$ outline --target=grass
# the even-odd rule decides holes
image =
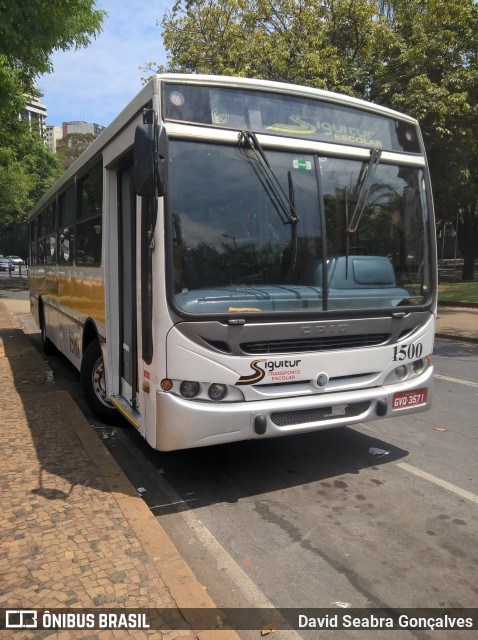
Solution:
[[[478,282],[455,282],[453,283],[441,283],[438,287],[438,300],[445,302],[456,302],[473,303],[478,304]]]

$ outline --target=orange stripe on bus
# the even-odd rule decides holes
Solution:
[[[30,289],[37,297],[42,296],[61,311],[71,310],[80,316],[91,317],[101,323],[105,323],[105,305],[104,280],[62,276],[54,276],[47,274],[30,273]]]

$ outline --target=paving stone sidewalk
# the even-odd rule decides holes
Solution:
[[[459,340],[464,340],[469,342],[478,343],[478,308],[474,308],[443,306],[438,306],[436,333],[437,337],[444,337]]]
[[[161,608],[171,608],[177,616],[179,607],[215,607],[156,520],[85,419],[70,396],[56,387],[51,370],[0,301],[0,608]],[[225,630],[193,632],[185,620],[184,630],[166,631],[82,631],[40,631],[0,632],[2,638],[87,638],[102,640],[110,638],[156,638],[168,640],[217,639],[237,639],[237,634]]]

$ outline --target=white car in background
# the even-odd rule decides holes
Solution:
[[[14,255],[12,256],[7,256],[7,259],[11,259],[9,260],[16,265],[22,265],[24,264],[24,260],[18,256],[14,256]]]

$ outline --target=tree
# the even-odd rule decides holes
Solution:
[[[437,219],[456,223],[458,213],[459,224],[457,229],[459,246],[464,257],[463,279],[473,279],[475,261],[478,256],[478,44],[476,37],[478,26],[478,5],[472,0],[396,0],[381,3],[389,28],[389,36],[380,53],[381,63],[371,85],[370,97],[374,100],[415,116],[420,122],[429,159]]]
[[[62,170],[55,156],[45,145],[35,132],[30,131],[26,124],[17,121],[7,130],[0,128],[0,139],[4,140],[4,145],[0,147],[0,253],[12,253],[24,256],[26,241],[26,219],[27,213],[61,174]]]
[[[23,94],[34,94],[34,79],[37,75],[51,71],[51,53],[55,50],[65,50],[87,46],[100,30],[104,11],[94,9],[95,0],[51,0],[47,3],[42,0],[10,0],[1,4],[0,37],[0,120],[9,119],[21,110],[17,107],[23,102]]]
[[[257,77],[295,83],[349,93],[361,93],[364,84],[362,59],[370,50],[376,31],[382,27],[380,19],[376,19],[376,5],[370,0],[325,0],[320,3],[309,0],[254,0],[250,1],[240,0],[178,0],[171,11],[167,11],[162,21],[164,43],[168,53],[168,66],[157,69],[162,70]],[[155,69],[155,63],[150,63],[145,70]]]
[[[17,120],[25,104],[25,94],[36,94],[34,80],[37,75],[51,70],[51,55],[54,50],[65,50],[86,46],[100,30],[102,20],[105,12],[94,9],[94,0],[51,0],[47,3],[43,0],[14,0],[0,1],[0,251],[24,255],[25,251],[18,248],[26,245],[25,224],[26,213],[61,173],[61,169],[55,157],[35,132],[30,131],[26,125]]]
[[[409,113],[420,121],[429,160],[438,219],[454,221],[459,211],[462,221],[458,228],[460,247],[465,257],[464,278],[472,277],[478,249],[478,125],[478,6],[473,0],[309,0],[179,0],[161,21],[165,46],[168,52],[168,65],[156,70],[247,76],[297,83],[353,95]],[[146,70],[156,69],[154,63],[148,63]]]
[[[72,133],[57,142],[57,159],[65,170],[88,148],[95,138],[93,134],[89,133],[85,134],[77,133]]]

